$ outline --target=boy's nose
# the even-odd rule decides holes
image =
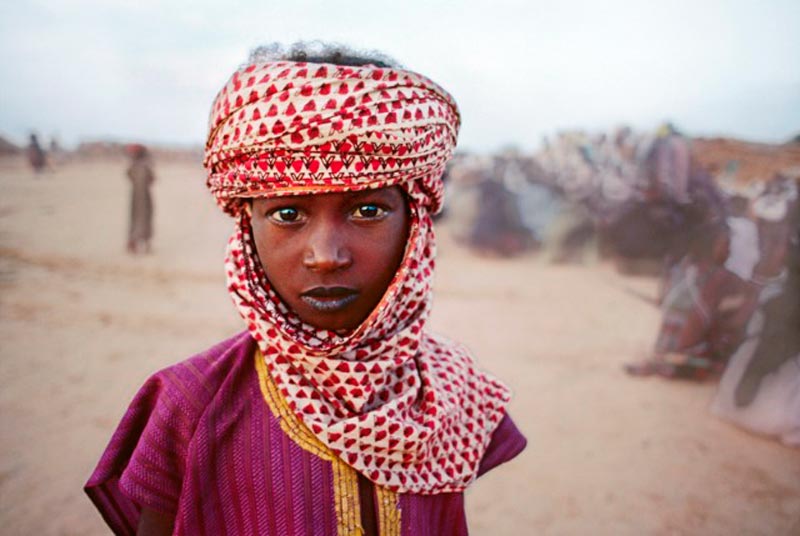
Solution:
[[[352,256],[349,250],[343,242],[341,235],[334,227],[320,226],[310,234],[303,261],[304,267],[316,271],[327,272],[339,270],[352,265]]]

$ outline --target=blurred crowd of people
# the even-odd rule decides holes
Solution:
[[[650,135],[622,128],[608,134],[562,133],[544,143],[538,154],[527,156],[512,151],[490,157],[463,157],[451,167],[451,175],[477,189],[477,210],[463,241],[480,252],[510,257],[540,243],[543,232],[526,222],[527,212],[541,212],[546,205],[568,207],[574,216],[570,230],[562,235],[558,260],[568,260],[591,240],[622,269],[631,260],[649,259],[661,266],[661,290],[658,300],[663,315],[660,330],[648,359],[625,366],[630,375],[702,380],[720,377],[720,387],[713,406],[714,413],[752,430],[781,438],[784,442],[800,446],[800,202],[798,198],[799,168],[785,169],[766,177],[737,176],[737,162],[731,161],[716,176],[697,162],[692,149],[692,140],[667,123]],[[547,192],[538,206],[524,203],[525,191]]]

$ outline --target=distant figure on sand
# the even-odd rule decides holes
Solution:
[[[128,178],[131,182],[131,205],[129,231],[127,245],[127,249],[131,254],[144,253],[149,253],[151,248],[150,241],[152,236],[153,203],[150,189],[155,179],[148,151],[143,145],[136,144],[129,147],[128,151],[132,159],[131,164],[127,171]]]
[[[58,140],[57,137],[53,136],[50,141],[49,148],[49,160],[51,165],[58,165],[63,164],[66,158],[65,153]]]
[[[30,134],[29,144],[27,150],[27,155],[29,162],[35,173],[39,173],[44,169],[46,162],[45,153],[38,141],[36,134]]]

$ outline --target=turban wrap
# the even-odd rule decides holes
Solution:
[[[397,491],[431,494],[464,490],[476,477],[479,463],[511,397],[506,385],[477,369],[467,349],[424,329],[429,312],[435,245],[431,216],[441,209],[443,188],[441,176],[458,139],[459,115],[453,97],[427,78],[408,71],[367,65],[360,67],[291,62],[270,62],[248,65],[235,73],[217,96],[212,108],[204,161],[208,174],[207,185],[223,210],[237,218],[237,225],[229,242],[226,266],[229,293],[258,345],[270,383],[292,413],[315,438],[318,448],[339,458],[378,485]],[[409,198],[409,237],[402,263],[380,302],[359,327],[345,332],[334,332],[306,324],[282,302],[264,273],[253,242],[247,198],[351,191],[400,186]]]
[[[235,73],[219,94],[213,105],[204,162],[209,171],[208,186],[224,210],[235,215],[242,197],[295,194],[305,191],[337,191],[384,187],[405,183],[415,183],[430,212],[435,213],[441,208],[442,196],[441,176],[456,144],[459,116],[455,102],[449,94],[428,79],[412,72],[381,68],[278,62],[251,66]]]

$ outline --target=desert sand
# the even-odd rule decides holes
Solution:
[[[714,385],[631,379],[621,372],[622,363],[645,355],[656,334],[660,314],[644,297],[656,295],[656,280],[618,275],[609,265],[554,266],[535,253],[515,260],[477,258],[454,242],[455,220],[442,223],[432,328],[464,342],[476,353],[482,366],[508,381],[516,394],[509,411],[530,442],[521,457],[481,478],[467,494],[469,524],[476,535],[557,534],[641,535],[645,534],[800,535],[800,452],[769,439],[754,436],[711,417],[706,408],[716,392]],[[18,158],[0,162],[0,518],[0,533],[12,535],[95,535],[109,532],[81,489],[134,393],[150,373],[191,355],[244,328],[224,289],[222,257],[231,222],[217,210],[204,188],[204,172],[198,163],[156,162],[154,254],[133,258],[124,252],[129,192],[122,160],[73,162],[35,178]]]

